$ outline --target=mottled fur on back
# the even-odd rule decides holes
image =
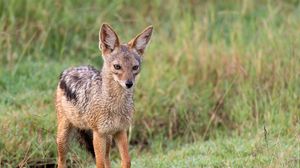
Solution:
[[[133,98],[135,79],[141,70],[142,56],[152,34],[152,27],[150,26],[132,40],[126,44],[121,44],[117,35],[109,25],[103,24],[99,33],[99,48],[101,49],[104,62],[101,71],[91,66],[81,66],[67,69],[62,72],[60,76],[56,92],[56,107],[58,122],[57,140],[58,150],[58,168],[66,167],[66,155],[68,146],[68,142],[71,132],[75,132],[78,140],[90,153],[96,157],[96,162],[97,168],[104,167],[110,167],[109,156],[109,151],[112,139],[114,139],[119,149],[122,161],[122,167],[130,167],[130,158],[128,152],[128,143],[126,131],[131,123],[134,110]]]
[[[71,68],[66,70],[61,73],[60,77],[59,86],[64,92],[64,96],[66,96],[67,100],[70,101],[80,109],[85,111],[85,108],[89,101],[88,97],[90,97],[91,91],[91,87],[93,82],[97,84],[97,87],[101,87],[101,76],[100,71],[91,66],[79,66],[81,67]]]

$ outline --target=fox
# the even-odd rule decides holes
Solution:
[[[56,140],[58,156],[57,160],[58,168],[67,168],[66,157],[69,147],[69,142],[70,136],[75,134],[78,140],[95,159],[97,168],[110,168],[110,150],[113,139],[118,147],[121,160],[121,168],[131,168],[131,159],[129,155],[129,144],[127,134],[127,130],[132,123],[132,119],[134,111],[134,104],[133,99],[136,82],[136,78],[140,72],[144,53],[152,35],[153,29],[152,25],[149,26],[127,43],[121,43],[117,34],[109,24],[105,23],[101,26],[99,33],[99,48],[102,55],[103,63],[101,71],[91,66],[82,66],[70,68],[63,71],[60,75],[58,84],[56,90],[55,105],[57,116],[57,133]]]

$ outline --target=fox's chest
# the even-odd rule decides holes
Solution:
[[[98,120],[97,127],[100,133],[107,134],[113,134],[119,131],[126,129],[130,126],[132,119],[132,111],[126,111],[126,114],[122,113],[117,113],[114,111],[106,111],[109,112],[105,115],[104,115]]]
[[[106,118],[101,122],[99,122],[98,127],[99,132],[106,134],[113,134],[119,131],[126,129],[130,126],[131,122],[131,116],[116,116],[112,117],[108,117]]]
[[[102,114],[98,121],[97,125],[99,132],[109,134],[113,134],[118,131],[126,129],[130,126],[132,119],[132,114],[134,110],[133,103],[127,102],[125,103],[127,104],[118,104],[110,105],[112,104],[102,106],[101,111]]]

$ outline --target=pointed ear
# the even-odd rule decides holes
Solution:
[[[106,24],[103,24],[99,32],[99,49],[103,51],[101,52],[104,54],[111,53],[115,48],[119,46],[119,39],[117,35],[110,25]]]
[[[147,45],[150,40],[152,34],[153,28],[153,26],[150,26],[146,28],[143,32],[138,35],[127,44],[131,47],[129,48],[131,48],[135,49],[138,53],[142,55],[144,52]]]

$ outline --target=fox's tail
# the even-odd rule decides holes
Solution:
[[[95,159],[95,154],[93,144],[93,135],[92,130],[84,130],[77,128],[76,129],[76,137],[81,146],[84,147]]]

